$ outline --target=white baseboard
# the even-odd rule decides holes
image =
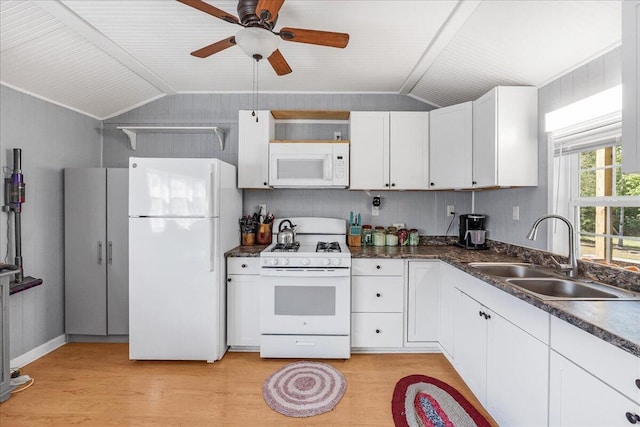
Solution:
[[[66,336],[67,335],[63,334],[11,360],[10,365],[11,368],[20,368],[34,361],[67,343]]]

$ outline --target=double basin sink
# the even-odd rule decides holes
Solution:
[[[544,300],[640,300],[640,294],[631,291],[592,281],[575,279],[564,277],[546,268],[527,263],[487,263],[480,262],[468,264],[469,266],[485,274],[507,282],[524,291]]]

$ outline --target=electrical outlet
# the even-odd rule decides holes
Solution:
[[[262,213],[266,216],[267,212],[266,205],[265,203],[260,203],[258,206],[258,212],[259,214]]]
[[[341,132],[337,131],[335,132],[334,133],[334,140],[341,140]]]
[[[512,219],[515,220],[519,220],[519,206],[513,206],[512,209]]]
[[[372,216],[379,216],[379,207],[377,206],[372,206]]]
[[[455,213],[454,206],[454,205],[447,205],[447,216],[454,216],[454,211]]]

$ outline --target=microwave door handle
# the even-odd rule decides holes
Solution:
[[[333,172],[332,174],[333,167],[334,155],[332,154],[326,157],[330,158],[329,159],[326,163],[325,171],[325,175],[324,179],[327,180],[332,180],[333,178]]]

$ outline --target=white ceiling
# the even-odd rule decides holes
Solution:
[[[406,94],[440,107],[475,99],[496,85],[542,85],[620,44],[620,1],[497,1],[393,0],[389,1],[341,0],[287,0],[279,13],[276,30],[284,26],[350,33],[348,48],[340,49],[282,41],[279,48],[293,70],[289,75],[277,77],[266,61],[259,64],[259,92],[286,92],[397,93]],[[173,0],[0,0],[0,83],[100,119],[109,118],[165,95],[190,92],[248,92],[252,90],[252,61],[236,46],[204,59],[192,57],[190,52],[236,33],[241,28]],[[236,16],[237,1],[207,1],[214,6]]]

